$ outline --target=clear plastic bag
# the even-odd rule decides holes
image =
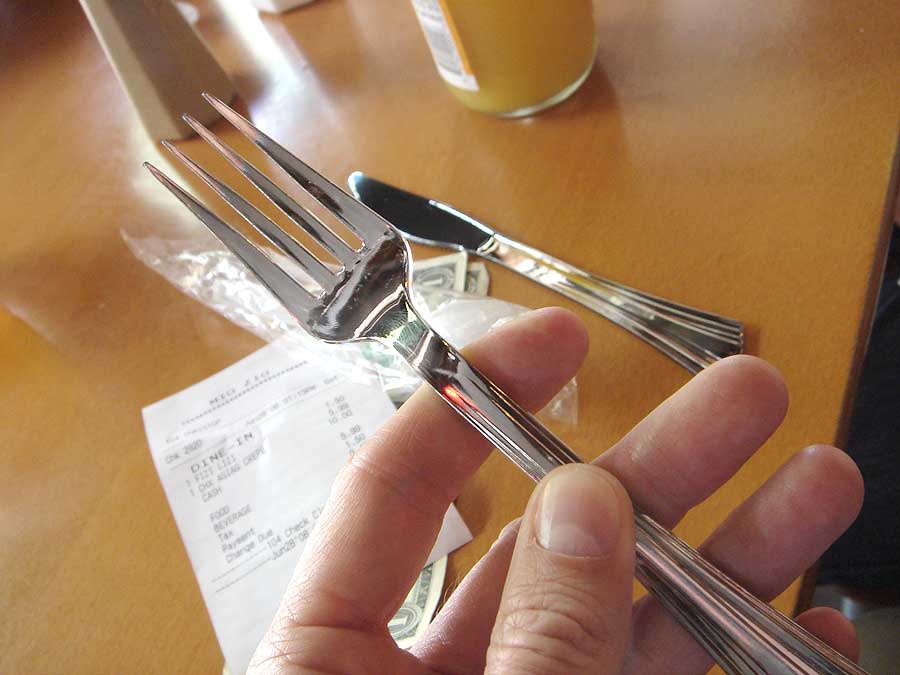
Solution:
[[[349,377],[369,380],[374,375],[397,406],[405,400],[421,385],[421,379],[400,356],[374,342],[332,345],[321,342],[308,335],[262,284],[225,248],[203,228],[182,228],[174,225],[168,236],[143,235],[122,231],[123,239],[137,258],[184,292],[267,342],[282,339],[314,355]],[[413,301],[428,323],[449,342],[458,349],[492,329],[526,312],[526,308],[489,297],[446,290],[438,290],[414,285],[412,291]],[[538,415],[545,420],[573,426],[577,423],[577,384],[573,378]]]

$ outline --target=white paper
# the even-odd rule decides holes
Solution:
[[[274,615],[306,541],[329,494],[334,479],[351,454],[395,411],[391,401],[376,383],[360,383],[315,364],[305,351],[276,341],[221,372],[177,394],[144,409],[143,416],[150,449],[231,673],[242,673]],[[428,562],[432,562],[472,539],[471,535],[452,505]]]

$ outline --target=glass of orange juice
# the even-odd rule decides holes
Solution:
[[[587,77],[593,65],[596,47],[592,0],[411,0],[439,72],[453,95],[465,105],[480,112],[510,117],[529,115],[556,104],[569,97]]]

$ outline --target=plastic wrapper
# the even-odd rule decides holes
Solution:
[[[290,344],[305,350],[351,378],[368,379],[374,374],[396,405],[402,404],[420,385],[422,380],[409,365],[392,351],[374,342],[365,342],[335,345],[324,343],[310,336],[238,259],[226,249],[209,233],[201,228],[177,229],[170,237],[137,235],[123,230],[121,235],[136,257],[185,293],[268,342],[283,338]],[[420,287],[414,284],[412,290],[413,302],[424,318],[440,335],[458,349],[492,329],[527,311],[522,307],[493,298],[450,290]],[[573,378],[537,416],[547,421],[574,426],[577,422],[577,384]]]

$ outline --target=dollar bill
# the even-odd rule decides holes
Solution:
[[[401,648],[408,649],[424,633],[433,618],[442,594],[448,560],[446,556],[425,567],[410,590],[402,606],[388,624],[390,634]],[[231,675],[226,665],[223,669],[223,675]]]
[[[462,251],[453,254],[417,261],[413,265],[413,283],[422,290],[443,290],[462,291],[473,294],[482,295],[487,295],[489,284],[489,275],[485,263],[481,262],[467,263],[467,252]]]
[[[468,293],[484,296],[488,294],[489,286],[489,274],[486,266],[484,262],[474,262],[467,265],[465,280],[465,292]]]
[[[456,253],[418,261],[413,264],[412,277],[413,284],[424,290],[443,290],[464,291],[466,283],[466,274],[467,254],[462,251]]]
[[[391,635],[401,648],[408,648],[423,634],[433,617],[442,593],[447,564],[447,557],[445,556],[424,568],[406,597],[403,605],[391,620],[388,625]]]
[[[425,305],[429,311],[434,311],[448,300],[448,292],[461,292],[465,290],[467,255],[465,251],[414,262],[412,270],[412,280],[414,292],[414,297],[418,297]]]

